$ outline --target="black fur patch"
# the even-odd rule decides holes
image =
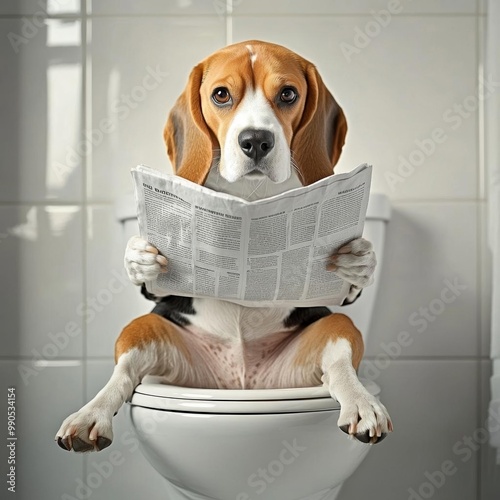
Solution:
[[[195,309],[192,306],[192,298],[188,297],[176,296],[171,295],[164,297],[159,301],[151,312],[159,315],[180,326],[185,326],[190,324],[190,322],[185,315],[192,315],[196,313]]]
[[[156,305],[151,312],[161,316],[180,326],[185,326],[191,323],[184,315],[194,315],[196,312],[192,305],[192,298],[179,296],[170,295],[163,297],[158,297],[148,292],[144,284],[141,286],[141,293],[149,300],[155,301]]]
[[[295,327],[305,328],[305,327],[326,316],[327,316],[333,313],[326,307],[308,307],[304,308],[295,308],[285,320],[283,325],[288,328]]]
[[[339,305],[343,306],[352,304],[360,297],[363,290],[362,288],[356,296],[355,296],[353,300],[349,302],[346,297],[342,303]]]
[[[158,303],[159,302],[162,300],[162,297],[158,297],[151,293],[146,289],[146,285],[143,283],[141,286],[141,294],[147,299]]]

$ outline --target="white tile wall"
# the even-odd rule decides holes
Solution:
[[[88,302],[85,316],[87,324],[86,350],[88,356],[96,356],[109,357],[114,354],[114,342],[125,325],[135,318],[150,311],[155,304],[139,296],[139,288],[130,282],[123,267],[124,243],[123,228],[117,222],[115,218],[115,209],[111,206],[100,206],[96,205],[88,208],[87,229],[87,297],[94,299]]]
[[[83,335],[81,309],[83,301],[83,277],[82,260],[83,250],[81,209],[77,206],[34,205],[0,206],[0,231],[2,235],[0,246],[3,279],[9,293],[4,293],[0,302],[0,314],[3,326],[2,356],[26,356],[46,359],[74,357],[82,356]]]
[[[387,12],[392,15],[401,14],[474,14],[476,10],[476,0],[441,0],[437,2],[433,0],[421,0],[417,2],[410,0],[398,0],[391,2],[384,0],[354,0],[350,1],[336,0],[311,0],[307,2],[300,0],[280,0],[269,2],[262,0],[247,1],[243,0],[232,0],[233,10],[234,15],[252,14],[281,16],[291,14],[307,15],[320,14],[356,14],[388,16]]]
[[[481,495],[479,500],[497,500],[500,490],[500,481],[499,466],[496,462],[497,449],[491,448],[488,443],[483,443],[481,447],[480,456],[481,463],[480,464],[481,479],[480,488]],[[477,428],[486,428],[489,415],[488,411],[489,401],[489,389],[490,379],[492,372],[490,364],[487,360],[481,363],[481,417]]]
[[[115,464],[99,486],[92,493],[92,500],[130,499],[145,498],[153,500],[163,500],[165,496],[164,480],[148,463],[138,448],[138,442],[129,423],[127,415],[128,408],[126,404],[113,419],[113,428],[114,436],[112,445],[98,454],[86,454],[86,477],[93,472],[103,468],[103,464],[106,462]],[[87,365],[87,384],[86,397],[89,401],[104,385],[108,380],[112,372],[113,364],[111,360],[106,361],[88,360]]]
[[[0,83],[1,94],[9,97],[2,100],[1,112],[4,123],[0,137],[0,148],[2,152],[2,181],[0,185],[0,202],[27,202],[52,200],[75,202],[82,202],[82,172],[83,158],[80,138],[81,128],[82,69],[81,24],[79,20],[39,19],[38,25],[26,29],[25,18],[0,19],[0,30],[7,35],[0,38],[0,57],[4,69]]]
[[[396,361],[380,374],[377,382],[382,388],[381,399],[388,408],[394,423],[395,432],[379,445],[374,446],[361,466],[345,485],[338,500],[369,498],[389,500],[399,500],[411,498],[410,487],[419,492],[420,485],[427,481],[425,473],[433,473],[442,467],[443,461],[452,460],[457,471],[446,480],[445,484],[432,495],[427,497],[442,500],[469,500],[476,499],[478,453],[472,453],[469,457],[462,444],[456,444],[476,429],[478,398],[477,390],[478,370],[476,361],[438,361],[421,360],[417,361]],[[423,495],[428,493],[424,486]]]
[[[492,257],[490,248],[487,239],[487,208],[486,203],[479,204],[480,235],[479,233],[481,252],[479,267],[481,286],[480,306],[481,308],[480,314],[481,330],[481,355],[488,357],[490,352],[491,312],[492,303],[487,299],[491,296],[493,283],[491,270],[492,262]]]
[[[477,278],[477,208],[475,202],[432,202],[428,203],[405,203],[395,204],[386,240],[386,252],[384,256],[384,271],[381,276],[380,291],[373,321],[373,328],[367,342],[367,355],[375,356],[382,352],[384,343],[395,341],[401,331],[410,332],[413,343],[403,349],[402,356],[478,356],[479,333],[478,329]]]
[[[96,138],[92,153],[92,165],[89,172],[88,195],[91,200],[112,201],[133,187],[129,169],[141,163],[160,169],[170,168],[163,140],[163,128],[170,109],[184,88],[190,71],[199,60],[225,44],[225,24],[218,17],[129,17],[125,18],[97,18],[92,23],[92,40],[90,48],[92,55],[92,129]],[[112,124],[112,130],[104,125],[108,120]],[[178,43],[182,39],[187,43]]]
[[[129,168],[140,162],[169,169],[161,133],[169,109],[184,87],[190,69],[209,53],[230,42],[258,37],[286,45],[313,61],[348,115],[349,135],[337,172],[367,161],[375,165],[374,190],[388,193],[394,204],[377,307],[362,372],[382,385],[384,400],[395,421],[395,433],[373,451],[341,492],[341,500],[360,498],[404,500],[445,460],[452,459],[459,469],[432,498],[440,500],[495,500],[500,496],[499,469],[487,444],[464,463],[452,447],[482,425],[489,396],[488,328],[489,266],[483,233],[484,217],[478,143],[478,115],[474,110],[459,122],[449,121],[454,111],[476,92],[478,67],[483,57],[478,41],[483,33],[484,0],[400,1],[401,11],[350,60],[342,53],[342,43],[355,44],[360,30],[377,29],[373,23],[390,4],[385,0],[327,1],[231,0],[232,17],[224,15],[226,0],[147,0],[143,1],[93,0],[80,0],[4,1],[0,4],[1,62],[0,91],[8,97],[0,105],[5,125],[0,140],[2,159],[0,190],[0,255],[6,288],[0,307],[4,328],[0,362],[1,381],[18,386],[23,455],[21,480],[19,499],[50,500],[76,494],[76,486],[114,451],[122,453],[123,463],[93,491],[91,499],[161,498],[162,481],[132,445],[123,409],[115,419],[115,441],[109,450],[84,458],[62,451],[51,441],[62,419],[99,391],[111,373],[114,340],[127,321],[151,308],[134,287],[121,280],[123,249],[121,229],[116,222],[114,202],[131,187]],[[436,127],[443,128],[447,140],[392,189],[388,174],[397,173],[400,156],[418,158],[416,141],[428,139]],[[420,332],[419,308],[433,306],[437,312],[446,278],[468,287]],[[387,363],[388,351],[401,331],[410,331],[413,342]],[[49,345],[74,320],[81,331],[55,352]],[[157,85],[145,91],[144,77],[159,66]],[[49,355],[33,366],[33,349],[55,355],[51,365]],[[11,40],[19,42],[19,52],[15,53]],[[25,386],[21,374],[31,374]]]
[[[365,16],[333,17],[235,17],[233,25],[234,41],[256,38],[283,44],[315,63],[329,88],[345,110],[349,128],[344,152],[335,171],[348,171],[365,161],[374,165],[373,189],[388,194],[391,198],[405,200],[475,198],[477,193],[477,119],[475,114],[459,119],[454,107],[476,92],[476,22],[474,17],[395,17],[378,36],[369,39],[366,47],[348,58],[344,56],[343,43],[354,47],[357,28],[363,30],[369,21]],[[442,129],[437,141],[431,140],[434,129]],[[402,165],[409,161],[409,175]]]
[[[88,8],[88,12],[94,15],[113,15],[117,16],[124,15],[145,15],[215,15],[225,16],[227,0],[171,0],[167,1],[163,0],[142,0],[138,2],[135,0],[87,0]]]
[[[18,14],[27,15],[27,23],[36,23],[36,19],[40,18],[47,15],[72,15],[80,13],[80,0],[3,0],[0,6],[0,15],[8,14],[13,15]]]
[[[4,437],[2,458],[0,467],[2,474],[2,498],[37,499],[49,500],[60,499],[65,493],[75,496],[75,492],[83,473],[83,457],[63,451],[54,441],[54,437],[63,419],[81,406],[83,399],[83,383],[81,363],[75,362],[60,363],[55,366],[34,365],[26,360],[0,361],[0,376],[2,397],[0,403],[4,436],[6,437],[7,391],[8,387],[16,387],[16,427],[17,431],[16,452],[16,494],[7,493],[5,481],[7,469],[6,441]]]

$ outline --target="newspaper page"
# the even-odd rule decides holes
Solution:
[[[369,195],[372,167],[365,164],[348,173],[333,175],[308,186],[296,188],[282,194],[251,202],[206,188],[174,175],[163,173],[142,165],[132,169],[135,186],[140,233],[142,237],[157,248],[168,260],[167,272],[161,273],[155,281],[146,283],[147,291],[160,296],[171,295],[218,298],[251,307],[306,306],[339,305],[348,293],[350,285],[326,268],[328,257],[346,243],[362,235]]]

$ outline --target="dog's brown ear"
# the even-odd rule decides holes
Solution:
[[[177,100],[169,115],[164,131],[164,138],[171,163],[176,174],[198,184],[204,183],[211,166],[214,147],[209,129],[205,121],[202,113],[200,91],[203,75],[203,64],[201,63],[192,70],[185,90]]]
[[[333,174],[333,168],[338,161],[344,144],[347,131],[347,124],[345,116],[341,108],[326,87],[314,65],[309,63],[306,69],[307,91],[306,102],[301,120],[292,140],[291,146],[294,161],[300,171],[302,184],[307,185]]]

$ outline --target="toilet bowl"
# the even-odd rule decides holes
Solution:
[[[253,390],[233,390],[186,388],[161,384],[157,379],[150,377],[137,387],[127,409],[130,420],[139,440],[142,452],[153,467],[166,479],[164,499],[173,500],[335,500],[344,481],[353,473],[370,450],[370,446],[349,438],[337,426],[340,407],[324,387]],[[363,236],[372,242],[379,262],[375,274],[375,284],[367,288],[354,304],[333,310],[340,310],[351,317],[366,341],[374,306],[383,253],[385,228],[390,216],[390,206],[386,196],[379,194],[371,194]],[[118,218],[124,225],[124,235],[126,239],[138,233],[133,200],[125,199],[118,206]],[[378,397],[381,390],[374,382],[362,381],[371,394]]]
[[[344,480],[352,474],[369,451],[370,447],[346,436],[337,426],[340,407],[324,387],[291,389],[241,390],[218,390],[187,388],[157,384],[143,383],[137,387],[129,407],[129,416],[144,454],[152,466],[167,480],[165,498],[170,500],[185,499],[249,500],[254,498],[273,500],[334,499]],[[373,382],[365,381],[365,387],[376,397],[380,389]]]

